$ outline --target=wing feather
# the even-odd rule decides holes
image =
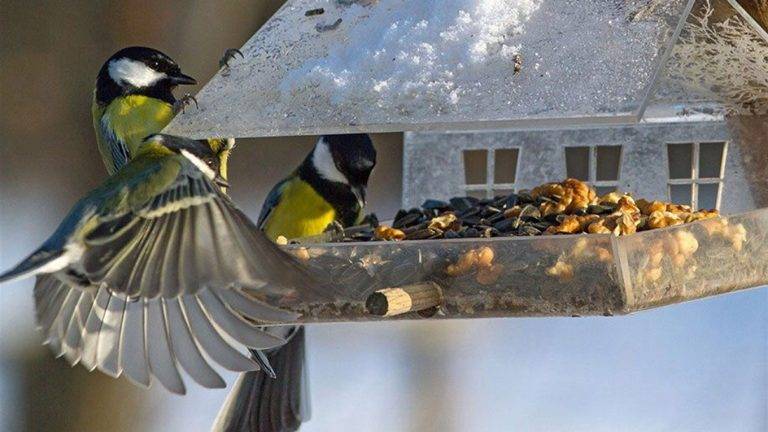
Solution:
[[[300,317],[296,313],[274,307],[260,301],[252,297],[249,297],[237,290],[222,289],[218,289],[213,291],[220,299],[224,303],[238,313],[250,319],[263,323],[275,323],[292,321]]]
[[[144,303],[139,299],[130,299],[127,304],[121,335],[120,364],[125,376],[135,383],[148,388],[150,383],[149,368],[147,363],[146,348],[144,336],[145,319],[144,308]]]
[[[55,322],[50,331],[50,340],[55,342],[50,343],[56,357],[60,357],[64,355],[66,351],[65,337],[70,320],[74,312],[81,297],[82,292],[71,288]]]
[[[165,317],[159,301],[147,300],[145,298],[144,303],[147,316],[145,328],[146,332],[147,350],[149,365],[153,375],[157,378],[164,387],[173,393],[182,395],[186,393],[186,389],[179,373],[176,367],[175,361],[168,338],[165,322]]]
[[[183,296],[180,303],[194,335],[199,344],[208,355],[212,359],[226,369],[238,372],[254,370],[258,370],[258,366],[255,362],[232,347],[220,336],[193,296]]]
[[[115,378],[120,376],[122,372],[119,363],[119,359],[120,339],[127,300],[120,295],[114,294],[110,298],[99,334],[97,346],[97,366],[99,370]]]
[[[208,290],[204,290],[198,294],[197,298],[200,304],[211,319],[230,336],[238,342],[249,348],[260,349],[270,349],[283,345],[285,340],[276,336],[272,335],[249,323],[226,308],[219,298],[217,297]]]
[[[64,344],[67,348],[64,354],[65,359],[73,366],[79,362],[82,354],[82,332],[95,299],[93,295],[90,291],[84,291],[81,296],[77,306],[70,321],[65,337]]]
[[[182,311],[177,298],[162,299],[167,319],[171,343],[177,359],[186,372],[198,383],[203,386],[209,388],[224,388],[226,384],[219,374],[210,366],[200,352],[193,339],[192,335]]]
[[[40,329],[45,338],[44,343],[48,342],[51,327],[55,321],[64,302],[69,294],[70,290],[66,289],[58,289],[50,295],[47,303],[43,309],[39,312],[38,323]]]
[[[102,286],[99,289],[87,319],[82,334],[82,342],[83,350],[80,361],[81,364],[91,371],[95,369],[97,365],[97,352],[99,335],[110,298],[112,295],[106,287]]]
[[[184,225],[185,215],[181,215],[173,219],[173,223],[169,226],[165,243],[166,247],[162,262],[163,264],[167,264],[160,273],[158,286],[161,293],[168,293],[173,292],[174,288],[179,286],[180,282],[179,274],[180,268],[180,261],[182,254],[182,244],[183,240],[182,233],[184,229]]]

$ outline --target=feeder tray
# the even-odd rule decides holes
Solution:
[[[374,293],[391,295],[384,289],[401,287],[413,290],[420,301],[429,296],[424,284],[433,284],[440,294],[435,318],[457,318],[616,315],[707,297],[768,284],[768,208],[742,214],[712,219],[619,237],[608,234],[592,234],[502,238],[310,244],[306,242],[287,246],[321,282],[325,291],[333,294],[333,299],[323,303],[308,303],[297,297],[285,296],[274,302],[278,306],[300,313],[299,322],[308,323],[392,319],[369,311]],[[489,249],[492,257],[463,269],[455,269],[466,254],[488,254]],[[415,318],[425,315],[405,314],[398,318]],[[431,308],[428,300],[422,307]]]

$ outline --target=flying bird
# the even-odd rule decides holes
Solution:
[[[225,383],[206,358],[234,372],[259,370],[259,364],[236,348],[269,349],[284,345],[286,340],[254,325],[295,321],[298,315],[272,306],[287,294],[309,299],[321,298],[309,276],[291,256],[281,251],[239,210],[221,188],[228,185],[221,170],[234,140],[195,140],[159,134],[148,137],[122,169],[78,202],[44,244],[11,270],[0,274],[0,283],[37,275],[34,292],[39,326],[52,350],[74,365],[78,363],[116,377],[123,375],[142,386],[149,386],[153,376],[171,392],[185,394],[185,386],[177,368],[177,362],[196,382],[206,387],[224,387]]]

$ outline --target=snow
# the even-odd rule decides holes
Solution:
[[[467,90],[464,78],[481,72],[485,74],[509,74],[514,68],[515,56],[519,54],[520,48],[514,37],[521,34],[529,18],[538,8],[542,0],[423,0],[411,2],[408,8],[393,8],[379,7],[372,9],[354,4],[344,10],[341,16],[343,22],[355,22],[343,43],[332,47],[327,56],[309,59],[300,67],[290,72],[279,89],[285,95],[315,87],[331,95],[332,102],[339,103],[349,98],[371,98],[378,101],[380,108],[395,107],[405,102],[421,99],[446,108],[457,104]],[[358,19],[363,14],[370,14],[366,20]],[[388,25],[378,25],[374,23],[391,23]]]
[[[685,6],[682,0],[660,2],[600,0],[395,0],[289,0],[241,49],[245,56],[212,79],[198,95],[200,110],[188,110],[175,118],[167,130],[191,136],[263,136],[416,130],[498,128],[591,123],[594,118],[601,122],[627,122],[635,119],[658,68],[665,48]],[[307,16],[305,12],[323,7],[325,13]]]

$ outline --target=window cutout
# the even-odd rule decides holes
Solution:
[[[598,181],[615,181],[619,179],[619,173],[621,158],[621,146],[596,146],[596,175],[595,179]]]
[[[692,179],[693,177],[692,166],[693,144],[668,144],[668,151],[669,179]]]
[[[574,178],[585,181],[589,181],[589,159],[590,147],[565,147],[566,163],[566,167],[567,177]]]
[[[495,162],[494,171],[494,183],[514,183],[516,178],[516,172],[518,156],[518,149],[498,149],[494,151]]]
[[[464,150],[462,154],[465,174],[465,181],[463,189],[466,195],[481,198],[491,198],[495,195],[507,195],[514,192],[516,187],[515,183],[518,158],[520,154],[520,148],[505,148],[507,149],[475,150]],[[489,176],[491,167],[493,167],[493,178]]]
[[[670,198],[673,202],[688,204],[695,209],[719,209],[719,198],[722,186],[726,146],[725,142],[696,142],[683,144],[668,144],[669,168],[670,177],[668,182]]]
[[[692,205],[692,184],[685,184],[683,185],[670,185],[670,201],[675,204]]]
[[[613,192],[617,190],[618,189],[614,186],[598,186],[595,188],[599,197],[601,197],[611,192]]]
[[[463,152],[465,179],[465,185],[471,185],[486,184],[487,180],[487,150],[466,150]]]
[[[719,183],[710,183],[706,184],[698,184],[697,201],[697,205],[699,209],[716,209],[717,207],[718,196],[720,185]]]
[[[709,143],[701,143],[699,153],[699,169],[698,178],[721,178],[722,175],[724,142],[711,142]]]

